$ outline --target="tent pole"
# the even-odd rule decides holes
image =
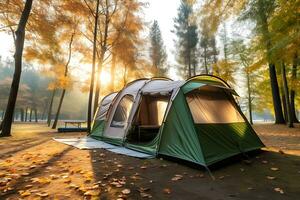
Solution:
[[[215,180],[215,178],[212,173],[210,169],[206,166],[204,166],[206,170],[207,170],[209,175],[212,179],[213,180]]]

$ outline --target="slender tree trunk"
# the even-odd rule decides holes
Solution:
[[[205,69],[205,73],[208,74],[207,60],[207,49],[205,46],[204,51],[204,61]]]
[[[66,90],[64,89],[63,89],[60,99],[56,115],[55,114],[55,119],[53,125],[52,124],[52,129],[56,129],[60,113],[62,105]]]
[[[52,92],[52,94],[48,110],[47,124],[49,128],[50,124],[51,126],[52,114],[53,104],[56,92],[56,90],[55,88]]]
[[[32,108],[30,108],[29,123],[30,122],[32,122]]]
[[[280,95],[281,93],[282,104],[283,114],[285,122],[288,122],[288,115],[286,103],[286,98],[284,90],[284,83],[282,78],[281,79],[281,80],[279,84],[280,85],[279,89]],[[282,68],[281,66],[278,74],[281,78],[282,76],[283,78],[283,73]]]
[[[214,71],[215,71],[216,75],[219,76],[219,69],[217,65],[217,60],[218,62],[217,58],[217,54],[218,54],[216,47],[215,36],[212,37],[214,37],[213,40],[213,45],[212,43],[213,49],[213,59],[215,66],[215,70],[211,70]]]
[[[105,12],[105,22],[104,33],[103,42],[101,42],[101,52],[100,57],[98,63],[98,70],[99,74],[97,74],[98,77],[100,81],[97,81],[96,84],[95,95],[94,100],[94,104],[93,115],[95,114],[98,107],[99,100],[100,90],[101,75],[102,67],[104,60],[105,53],[107,49],[107,48],[108,28],[110,20],[110,16],[109,9],[108,0],[105,0],[106,7]]]
[[[3,120],[4,118],[5,110],[3,110],[2,113],[1,119]]]
[[[65,88],[64,88],[61,95],[59,103],[56,114],[54,122],[52,126],[52,129],[56,129],[60,113],[61,109],[65,94],[66,90]],[[69,51],[68,58],[67,62],[65,66],[65,71],[64,76],[67,77],[68,75],[68,67],[71,60],[72,52],[72,45],[75,33],[75,28],[74,31],[71,36],[71,38],[69,44]]]
[[[196,73],[196,62],[194,58],[193,63],[193,74],[195,77]]]
[[[35,118],[35,122],[38,122],[38,117],[37,108],[34,109]]]
[[[126,80],[127,72],[127,66],[128,65],[124,64],[124,68],[123,81],[123,86],[125,87],[127,83],[127,78]]]
[[[93,115],[95,115],[98,105],[99,101],[100,89],[101,78],[102,68],[102,63],[103,59],[101,57],[100,60],[98,62],[98,66],[96,74],[96,84],[95,93],[94,102]]]
[[[21,121],[24,122],[24,109],[22,108],[20,109],[21,117]]]
[[[293,62],[292,71],[292,77],[291,75],[292,85],[290,95],[291,106],[292,120],[295,123],[299,123],[298,119],[297,118],[295,104],[295,99],[296,93],[294,83],[297,77],[297,67],[298,63],[297,65],[298,59],[297,54],[296,54]]]
[[[99,9],[99,0],[97,0],[96,7],[95,21],[94,28],[93,48],[93,56],[91,78],[89,96],[88,105],[87,122],[87,126],[88,132],[89,134],[91,130],[92,112],[93,94],[94,90],[94,82],[95,70],[96,52],[97,34],[98,23]]]
[[[26,107],[25,112],[25,122],[27,122],[28,116],[28,107]]]
[[[15,69],[14,73],[11,87],[6,110],[4,119],[1,124],[0,127],[1,133],[0,131],[0,136],[10,136],[11,134],[11,128],[16,101],[19,88],[20,78],[22,70],[22,57],[24,45],[25,33],[25,28],[28,20],[32,5],[32,0],[26,0],[24,8],[22,12],[20,20],[15,35],[16,35],[15,46],[15,53],[14,57],[15,61]]]
[[[292,128],[293,126],[292,115],[291,111],[291,107],[290,107],[291,105],[289,99],[289,93],[287,80],[286,75],[286,69],[284,63],[280,66],[282,66],[282,75],[284,91],[286,104],[287,112],[287,118],[288,116],[287,121],[288,127]]]
[[[284,90],[284,87],[282,83],[282,89],[281,93],[282,93],[281,95],[282,101],[283,115],[286,122],[288,122],[288,116],[287,105],[286,98]]]
[[[114,86],[115,78],[115,73],[116,61],[116,57],[113,53],[112,55],[112,59],[111,70],[111,92],[114,92],[115,90],[115,84]],[[159,71],[157,68],[157,73],[159,73]]]
[[[253,124],[252,113],[252,101],[251,92],[250,79],[250,75],[248,71],[246,72],[247,80],[247,84],[248,98],[248,102],[249,118],[250,124]]]
[[[189,49],[188,60],[188,74],[189,78],[192,77],[191,72],[192,72],[191,69],[191,53]]]

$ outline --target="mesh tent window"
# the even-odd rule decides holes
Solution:
[[[132,107],[134,100],[132,99],[134,99],[132,95],[125,95],[121,100],[118,105],[115,112],[111,123],[111,127],[125,127],[126,124]]]
[[[227,123],[244,122],[243,118],[237,109],[232,102],[228,93],[224,91],[224,89],[219,88],[211,86],[204,86],[191,92],[186,95],[186,99],[188,103],[193,119],[196,124],[209,123]]]

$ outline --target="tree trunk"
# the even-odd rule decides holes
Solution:
[[[87,126],[88,132],[89,134],[91,130],[92,112],[93,94],[94,90],[94,82],[95,70],[96,52],[97,34],[98,23],[99,9],[99,0],[97,0],[96,7],[95,21],[94,28],[93,48],[93,56],[91,78],[89,95],[88,104],[87,122]]]
[[[252,113],[252,102],[251,91],[250,80],[250,76],[249,72],[246,72],[247,79],[247,83],[248,99],[248,104],[249,116],[249,120],[250,124],[253,124]]]
[[[115,84],[114,86],[115,78],[115,73],[116,61],[116,57],[113,53],[112,55],[112,59],[111,70],[111,92],[114,92],[115,90]],[[156,72],[159,73],[159,71]]]
[[[275,115],[275,123],[277,124],[281,124],[285,123],[285,121],[283,115],[281,103],[280,95],[277,78],[275,66],[274,64],[269,64],[269,73],[271,86],[273,102],[274,109]]]
[[[207,49],[205,46],[204,51],[204,61],[205,69],[205,73],[208,74],[207,60]]]
[[[270,35],[268,20],[268,17],[265,11],[265,3],[263,0],[259,0],[258,3],[258,11],[260,20],[260,24],[261,34],[265,42],[265,46],[267,57],[267,58],[269,65],[269,72],[272,95],[275,118],[275,123],[278,124],[284,124],[285,122],[283,115],[281,102],[280,95],[277,78],[275,65],[273,61],[272,60],[271,52],[272,46]]]
[[[38,122],[38,116],[37,113],[38,115],[37,110],[35,107],[34,111],[35,117],[35,122]]]
[[[21,117],[21,121],[24,122],[24,109],[22,107],[20,110]]]
[[[47,123],[47,124],[49,128],[51,124],[52,114],[53,104],[56,92],[56,90],[55,88],[52,92],[52,94],[49,106],[48,112]]]
[[[10,136],[11,134],[11,128],[16,101],[19,88],[20,78],[22,70],[22,57],[24,45],[25,33],[25,28],[28,20],[32,5],[32,0],[26,0],[24,8],[22,12],[20,20],[15,35],[16,35],[15,46],[15,53],[14,57],[15,61],[15,69],[14,73],[11,87],[6,110],[3,122],[2,122],[0,127],[1,133],[0,131],[0,136]]]
[[[53,125],[52,124],[52,129],[56,129],[60,113],[61,108],[65,94],[66,90],[64,89],[63,89],[60,99],[56,115],[55,114],[55,119]]]
[[[283,115],[286,123],[287,121],[288,123],[288,116],[287,105],[286,98],[284,90],[284,87],[282,83],[282,92],[281,90],[282,96],[281,94],[282,101]]]
[[[286,75],[286,71],[284,63],[280,66],[282,66],[282,74],[283,86],[285,97],[287,113],[287,121],[288,127],[292,128],[293,126],[292,115],[291,111],[291,107],[290,107],[291,105],[289,99],[289,93],[287,80]]]
[[[189,49],[188,60],[188,78],[192,77],[191,72],[191,53]]]
[[[299,123],[298,119],[297,118],[295,104],[295,99],[296,93],[294,83],[297,77],[297,67],[298,63],[297,65],[298,59],[297,54],[296,54],[293,62],[292,71],[292,77],[291,75],[292,85],[290,95],[291,106],[292,120],[295,123]]]
[[[32,121],[32,108],[30,108],[29,123],[30,122]]]
[[[28,107],[26,107],[25,112],[25,122],[27,122],[28,116]]]
[[[4,117],[5,111],[3,109],[1,118],[3,121]]]
[[[57,110],[54,122],[52,126],[52,129],[56,129],[56,128],[58,121],[61,109],[65,94],[66,90],[65,87],[62,92],[61,96]],[[67,77],[68,75],[68,67],[71,60],[72,52],[72,45],[75,33],[75,29],[74,29],[70,39],[69,46],[69,51],[67,63],[66,62],[64,76]]]
[[[100,90],[101,81],[102,65],[102,60],[104,60],[100,58],[100,60],[98,62],[98,68],[96,74],[96,85],[95,92],[94,103],[93,114],[94,116],[98,107],[99,100]]]
[[[123,81],[123,86],[125,87],[127,83],[127,78],[126,80],[127,72],[127,66],[128,65],[124,64],[124,68]]]
[[[105,1],[106,6],[105,13],[105,20],[104,35],[101,44],[101,53],[98,62],[98,72],[97,77],[100,81],[97,81],[96,84],[95,94],[94,101],[94,105],[93,114],[94,116],[98,107],[100,91],[101,75],[102,67],[104,61],[104,57],[107,49],[108,28],[110,20],[110,18],[108,0]]]

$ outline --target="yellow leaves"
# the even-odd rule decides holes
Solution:
[[[21,197],[25,197],[31,195],[31,192],[28,190],[25,191],[21,190],[20,189],[19,193]]]
[[[214,74],[216,74],[227,82],[231,85],[234,85],[235,83],[234,72],[235,72],[237,68],[236,67],[236,63],[232,61],[230,61],[223,59],[224,60],[219,60],[215,65],[214,63],[213,68]]]
[[[32,183],[34,183],[47,184],[51,182],[51,179],[44,177],[40,177],[42,178],[33,178],[31,179]]]
[[[50,195],[46,192],[37,192],[36,195],[40,197],[46,197]]]
[[[86,191],[84,194],[84,196],[99,196],[100,192],[101,191],[88,190],[90,191]]]

